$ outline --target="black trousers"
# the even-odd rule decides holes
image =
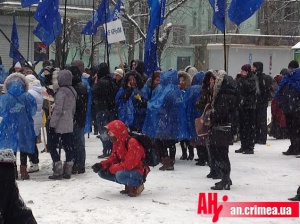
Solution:
[[[256,113],[255,109],[241,109],[243,110],[239,110],[239,116],[240,134],[241,146],[243,150],[252,150],[254,149],[255,141],[256,130],[255,126],[256,122]]]
[[[256,143],[262,144],[266,144],[267,136],[267,106],[269,105],[265,104],[261,105],[257,104],[256,109],[256,135],[255,139]]]
[[[156,139],[155,142],[156,146],[160,151],[160,158],[164,158],[168,157],[168,147],[169,149],[169,156],[171,159],[175,159],[176,153],[176,142],[173,140],[166,140]]]
[[[214,159],[215,164],[220,172],[221,172],[223,182],[224,181],[229,181],[230,179],[231,165],[228,154],[229,152],[229,146],[220,146],[210,145],[209,148],[211,157]]]
[[[287,114],[286,117],[287,127],[289,134],[291,145],[290,147],[298,154],[300,153],[300,113],[296,114]]]
[[[14,165],[11,163],[0,163],[0,223],[9,224],[35,224],[37,223],[33,215],[31,210],[27,207],[23,201],[20,196],[18,187],[15,181],[14,169]]]

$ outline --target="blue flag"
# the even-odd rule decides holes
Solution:
[[[87,35],[97,34],[98,27],[106,23],[109,19],[110,14],[109,13],[109,0],[102,0],[98,8],[86,25],[83,29],[81,33]]]
[[[120,12],[121,4],[121,0],[118,0],[116,3],[115,7],[113,11],[110,15],[109,18],[109,22],[112,21],[114,21],[120,18]]]
[[[260,7],[264,0],[232,0],[232,1],[229,8],[228,15],[230,20],[238,26],[244,21],[251,17],[257,10]]]
[[[213,18],[213,24],[223,33],[225,33],[225,26],[226,28],[225,21],[225,15],[226,1],[224,0],[209,0],[209,2],[211,5],[214,11]],[[244,0],[246,1],[248,0]]]
[[[11,36],[11,40],[12,44],[10,46],[10,50],[9,57],[13,58],[13,62],[14,64],[20,61],[21,61],[22,58],[19,52],[18,53],[19,45],[19,41],[17,28],[15,20],[15,16],[13,16],[13,23]]]
[[[59,10],[59,0],[42,0],[39,4],[34,15],[34,18],[39,22],[38,24],[35,28],[33,32],[43,43],[49,46],[50,44],[54,42],[56,38],[60,35],[62,31],[61,16]]]
[[[152,76],[153,72],[159,68],[157,57],[157,51],[156,34],[156,30],[159,26],[163,24],[165,14],[165,10],[166,0],[148,0],[148,5],[150,9],[150,17],[147,34],[145,44],[144,60],[145,64],[145,73],[150,77]]]
[[[22,0],[21,3],[21,4],[23,8],[31,6],[31,5],[39,3],[39,0]]]

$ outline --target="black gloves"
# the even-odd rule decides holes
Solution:
[[[102,167],[101,163],[96,163],[91,167],[95,173],[98,173],[102,168]]]

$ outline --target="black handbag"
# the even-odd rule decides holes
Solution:
[[[209,143],[210,145],[223,146],[233,145],[233,136],[231,128],[231,124],[227,124],[229,125],[225,125],[213,126],[210,133]]]

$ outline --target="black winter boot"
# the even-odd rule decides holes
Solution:
[[[297,191],[297,195],[295,197],[291,198],[287,199],[289,200],[292,201],[300,201],[300,187],[298,187]]]

